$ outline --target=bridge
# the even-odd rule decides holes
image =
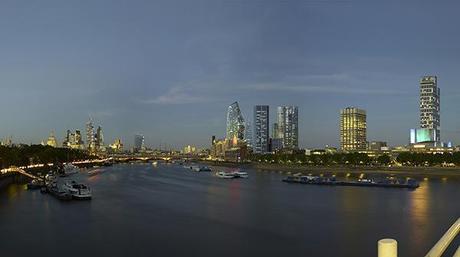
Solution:
[[[4,171],[9,172],[15,172],[21,174],[30,178],[39,180],[43,180],[43,178],[41,178],[25,171],[24,169],[16,167],[10,167],[12,168],[4,169],[2,170],[2,174]]]

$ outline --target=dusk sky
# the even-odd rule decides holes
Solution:
[[[0,6],[0,60],[1,116],[0,137],[13,136],[14,142],[39,143],[54,129],[60,144],[67,129],[84,131],[84,126],[90,115],[103,128],[106,145],[119,136],[127,146],[133,145],[133,134],[144,133],[147,146],[157,147],[167,143],[175,148],[188,144],[209,147],[211,135],[224,138],[227,106],[237,100],[245,118],[252,120],[252,107],[257,104],[270,104],[271,119],[270,124],[274,122],[277,105],[295,105],[299,106],[300,146],[312,148],[339,144],[339,110],[350,105],[368,110],[368,140],[388,141],[391,145],[408,144],[409,129],[419,127],[419,78],[424,75],[437,75],[441,94],[441,140],[460,144],[460,120],[458,115],[460,94],[460,21],[458,1],[404,1],[370,0],[356,1],[296,0],[159,1],[42,1],[1,1]]]

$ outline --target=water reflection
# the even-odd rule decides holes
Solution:
[[[409,212],[410,232],[410,236],[412,239],[410,243],[415,248],[419,242],[426,242],[429,236],[428,234],[431,230],[426,227],[429,223],[430,197],[430,191],[431,185],[429,181],[424,181],[420,183],[420,187],[411,194],[409,194]]]

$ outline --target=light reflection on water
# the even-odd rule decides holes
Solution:
[[[422,182],[418,190],[291,185],[280,182],[283,176],[277,173],[254,172],[249,170],[250,179],[232,180],[222,180],[209,173],[198,173],[186,171],[177,165],[160,165],[156,167],[143,165],[117,165],[91,176],[80,174],[77,178],[89,184],[93,191],[94,200],[87,202],[63,203],[38,191],[26,191],[23,186],[10,186],[0,194],[0,225],[9,235],[20,238],[26,230],[28,236],[24,239],[30,247],[24,249],[19,242],[3,247],[2,254],[23,256],[35,254],[34,249],[40,248],[48,257],[71,248],[78,254],[128,256],[134,246],[140,256],[189,256],[192,248],[194,255],[207,256],[347,256],[375,256],[377,239],[389,236],[399,240],[401,257],[423,256],[440,236],[438,232],[447,229],[451,222],[460,215],[460,206],[453,203],[459,195],[459,183],[453,181],[431,180]],[[73,238],[70,242],[59,236],[67,233],[71,227]],[[0,242],[6,238],[0,232]],[[232,242],[232,248],[228,249],[228,242]],[[182,247],[174,247],[179,241]]]

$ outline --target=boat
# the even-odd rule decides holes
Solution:
[[[68,163],[63,165],[62,171],[60,175],[62,177],[64,177],[72,175],[77,173],[81,170],[79,168],[71,163]]]
[[[354,181],[337,181],[335,177],[327,177],[305,176],[288,176],[282,180],[283,182],[304,184],[317,185],[342,186],[348,186],[371,187],[398,188],[402,188],[415,189],[419,187],[419,183],[414,179],[409,178],[405,180],[396,179],[394,178],[390,179],[378,180],[362,178]]]
[[[78,183],[74,181],[66,181],[62,187],[65,191],[72,195],[72,198],[84,200],[85,199],[90,199],[92,198],[91,191],[89,187],[83,184]]]
[[[39,189],[45,186],[45,182],[43,180],[39,179],[34,179],[29,183],[27,185],[27,189],[30,190]]]
[[[231,179],[235,178],[235,177],[234,173],[230,172],[219,171],[221,172],[217,172],[216,175],[217,177],[225,179]]]
[[[235,171],[237,172],[233,172],[234,176],[237,178],[248,178],[248,173],[243,171]]]
[[[207,166],[193,166],[190,168],[194,171],[199,172],[209,172],[212,170]]]
[[[248,178],[248,173],[243,171],[237,171],[229,172],[219,171],[221,172],[217,172],[216,175],[217,176],[221,178],[227,179],[244,178]]]

